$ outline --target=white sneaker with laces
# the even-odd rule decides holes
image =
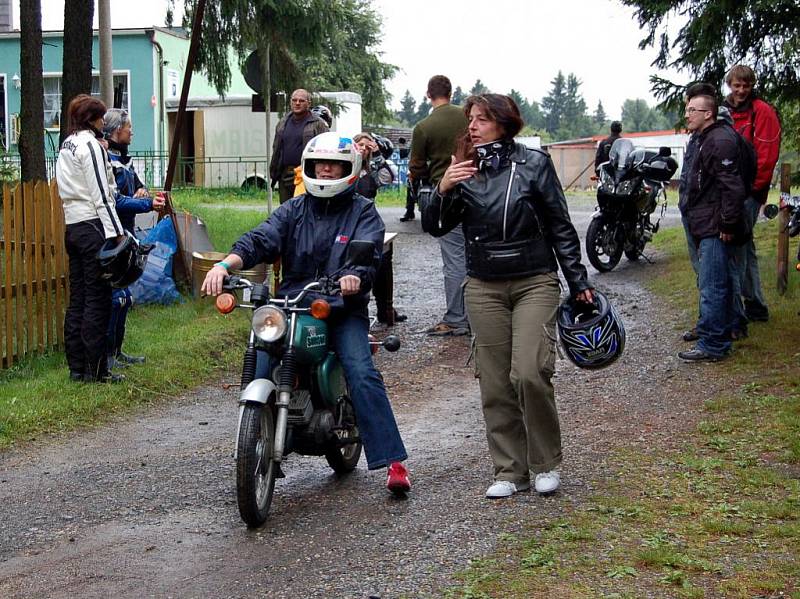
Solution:
[[[507,498],[518,492],[529,490],[530,485],[521,483],[518,485],[509,481],[499,480],[493,483],[487,490],[485,494],[487,498],[494,499]]]
[[[554,470],[551,471],[537,474],[534,483],[536,491],[541,494],[549,494],[554,492],[560,487],[560,476],[558,472]]]

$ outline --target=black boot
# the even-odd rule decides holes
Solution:
[[[132,356],[125,353],[121,350],[119,350],[116,356],[116,361],[128,365],[137,364],[141,364],[145,363],[146,359],[144,356]]]

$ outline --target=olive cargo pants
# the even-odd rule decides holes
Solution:
[[[555,368],[555,320],[560,294],[560,286],[556,273],[547,273],[513,280],[499,281],[484,281],[469,277],[465,285],[465,301],[475,339],[476,374],[479,379],[483,411],[490,454],[493,462],[495,479],[525,484],[529,482],[531,471],[538,473],[553,470],[562,460],[559,422],[551,378]]]

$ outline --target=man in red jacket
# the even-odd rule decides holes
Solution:
[[[725,81],[731,92],[724,102],[734,121],[734,127],[754,148],[757,160],[757,170],[752,190],[745,206],[745,212],[751,223],[755,223],[761,208],[766,202],[774,169],[779,156],[781,137],[781,126],[775,109],[769,104],[758,97],[754,90],[756,79],[755,72],[748,66],[736,65],[726,75]],[[750,240],[747,245],[745,261],[742,267],[742,292],[747,319],[753,321],[768,321],[769,312],[762,292],[754,241]]]

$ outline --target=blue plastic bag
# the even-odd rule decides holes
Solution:
[[[184,301],[177,289],[171,274],[173,256],[177,250],[177,239],[170,217],[165,217],[149,231],[141,242],[155,245],[148,257],[147,262],[142,276],[129,287],[135,303],[140,304],[156,303],[167,305],[178,302]]]

